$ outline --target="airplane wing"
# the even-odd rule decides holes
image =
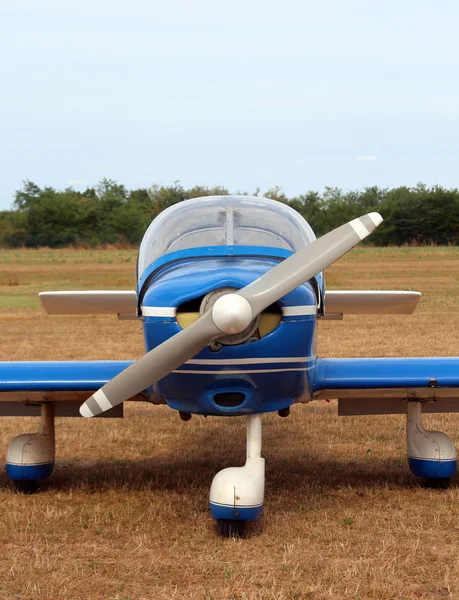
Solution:
[[[56,402],[56,416],[80,416],[79,407],[89,396],[134,362],[132,361],[86,361],[40,362],[0,362],[0,416],[31,416],[40,414],[39,402]],[[103,414],[110,417],[123,417],[122,404],[119,411],[117,407]],[[146,400],[141,394],[130,400]]]
[[[42,305],[48,314],[117,314],[120,319],[132,319],[137,318],[137,296],[135,291],[83,290],[85,291],[58,291],[42,292],[38,294]]]
[[[52,291],[38,293],[42,305],[48,314],[116,314],[121,318],[135,318],[137,311],[137,296],[135,290],[121,291],[99,290],[85,290],[81,291]],[[411,291],[377,291],[359,290],[355,291],[337,290],[325,291],[325,318],[329,317],[338,318],[345,314],[412,314],[418,305],[421,296],[421,292]]]
[[[406,414],[406,401],[411,400],[425,401],[424,412],[459,412],[459,357],[452,358],[416,358],[318,359],[312,382],[312,399],[338,399],[340,415]]]
[[[341,319],[344,314],[368,315],[375,314],[412,314],[415,310],[421,298],[421,293],[416,291],[382,291],[358,290],[354,291],[340,290],[327,290],[325,293],[325,315],[322,319]]]

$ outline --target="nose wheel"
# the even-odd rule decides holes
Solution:
[[[217,527],[217,533],[223,537],[232,538],[239,538],[246,537],[247,533],[247,521],[240,520],[224,519],[217,519],[216,523]]]

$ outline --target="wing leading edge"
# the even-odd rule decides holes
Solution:
[[[459,358],[384,358],[354,359],[318,359],[313,381],[312,394],[313,399],[339,399],[339,414],[344,415],[387,414],[400,414],[406,412],[406,402],[410,400],[420,400],[425,402],[424,412],[459,412]]]
[[[38,402],[56,402],[56,416],[79,416],[79,406],[93,393],[126,368],[131,365],[134,361],[68,361],[58,362],[51,361],[47,362],[0,362],[0,416],[32,415],[38,413]],[[116,408],[105,415],[115,417],[121,417],[123,413],[121,405],[120,410]],[[136,396],[133,400],[143,400],[142,396]]]

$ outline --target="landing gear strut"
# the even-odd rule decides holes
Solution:
[[[217,474],[212,483],[210,493],[210,509],[212,517],[216,519],[218,532],[225,537],[239,537],[245,535],[247,521],[254,521],[258,519],[263,509],[265,470],[265,462],[261,455],[262,433],[262,414],[248,416],[246,424],[247,438],[247,456],[245,465],[241,467],[232,467],[224,469]]]
[[[54,405],[43,403],[41,407],[41,423],[36,434],[21,434],[11,442],[8,449],[6,461],[6,470],[8,478],[11,479],[17,491],[27,494],[35,493],[39,487],[39,481],[46,479],[52,474],[54,468],[55,454],[54,411]]]

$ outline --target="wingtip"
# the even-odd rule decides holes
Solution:
[[[82,417],[89,418],[93,417],[94,416],[92,412],[89,408],[86,402],[82,404],[79,410],[80,413]]]

